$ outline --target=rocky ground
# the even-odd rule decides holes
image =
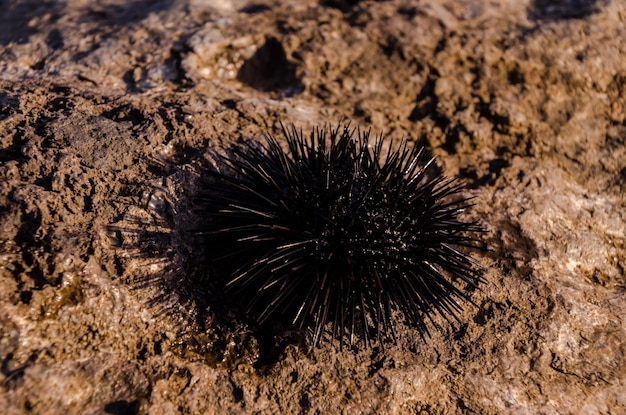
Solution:
[[[0,225],[0,407],[3,413],[74,414],[327,413],[364,414],[469,413],[618,414],[626,412],[626,4],[621,0],[423,1],[293,0],[63,1],[0,1]],[[192,251],[174,232],[186,216],[177,213],[194,187],[192,163],[209,148],[221,148],[236,140],[258,139],[266,132],[277,132],[280,121],[306,128],[343,120],[393,138],[423,139],[448,175],[458,175],[469,183],[464,195],[476,197],[471,216],[481,221],[490,252],[477,256],[487,280],[461,315],[461,324],[447,325],[425,342],[401,324],[397,341],[345,350],[329,340],[312,349],[304,333],[264,334],[236,316],[226,315],[209,294],[185,296],[186,289],[167,291],[194,272],[187,255]],[[143,235],[148,226],[154,250],[147,249]]]

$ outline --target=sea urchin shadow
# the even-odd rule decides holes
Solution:
[[[463,185],[459,180],[442,176],[434,160],[426,157],[424,148],[404,141],[388,150],[382,138],[344,126],[333,129],[318,128],[306,135],[292,127],[283,129],[284,142],[267,135],[264,142],[250,141],[234,145],[224,153],[212,153],[213,167],[205,166],[200,171],[200,185],[191,200],[194,224],[189,231],[201,253],[209,261],[210,279],[218,281],[230,303],[262,326],[273,322],[300,330],[310,328],[314,346],[325,336],[354,344],[358,339],[369,346],[372,340],[394,339],[395,311],[424,338],[432,327],[438,328],[436,315],[446,320],[457,319],[463,303],[469,301],[469,291],[482,282],[479,270],[467,252],[483,246],[476,235],[482,230],[476,221],[462,221],[460,216],[472,203],[462,195]]]

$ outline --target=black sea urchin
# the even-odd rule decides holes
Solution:
[[[208,219],[201,230],[209,256],[219,263],[232,265],[226,284],[230,293],[235,293],[243,308],[260,323],[275,317],[286,319],[298,328],[313,326],[313,343],[317,345],[327,323],[332,323],[332,336],[341,340],[348,334],[352,343],[355,332],[362,334],[365,343],[383,333],[393,335],[392,311],[398,308],[422,336],[428,333],[426,319],[436,326],[431,314],[455,317],[461,307],[457,300],[468,300],[466,292],[453,284],[453,280],[475,287],[481,279],[470,257],[459,249],[479,246],[479,241],[471,235],[480,229],[476,222],[463,222],[457,216],[471,204],[459,194],[463,186],[458,180],[442,177],[433,159],[425,160],[423,147],[413,146],[403,141],[396,150],[384,150],[382,138],[370,139],[370,134],[344,126],[333,129],[316,129],[307,137],[293,127],[282,129],[286,139],[286,150],[270,135],[263,144],[249,142],[231,148],[228,156],[218,156],[219,170],[212,170],[207,186],[197,200],[201,217]]]

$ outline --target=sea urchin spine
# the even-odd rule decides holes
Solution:
[[[357,332],[368,345],[372,336],[379,340],[381,333],[394,337],[392,311],[396,308],[422,336],[428,333],[428,320],[437,327],[432,314],[456,318],[461,308],[459,300],[468,300],[467,287],[475,287],[482,280],[473,261],[464,250],[481,245],[474,235],[481,229],[475,221],[461,221],[458,214],[470,206],[469,200],[461,196],[462,184],[456,179],[441,176],[433,158],[425,160],[423,147],[403,142],[395,149],[384,150],[382,137],[371,140],[368,132],[356,132],[347,125],[333,129],[315,129],[307,136],[293,127],[282,129],[286,140],[286,150],[272,136],[266,136],[266,143],[250,142],[232,147],[227,156],[218,156],[218,169],[211,170],[205,188],[196,200],[200,216],[207,220],[197,232],[202,235],[209,256],[218,264],[233,264],[226,281],[227,290],[240,296],[244,310],[261,323],[270,318],[285,318],[297,328],[313,327],[313,344],[318,344],[328,322],[332,325],[332,336],[343,344],[344,336],[349,335],[351,345]]]

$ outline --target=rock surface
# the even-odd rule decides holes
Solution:
[[[620,0],[424,1],[293,0],[63,1],[3,1],[0,13],[0,219],[0,405],[7,414],[341,413],[350,414],[481,413],[626,414],[626,6]],[[471,214],[482,222],[490,252],[478,257],[487,281],[463,312],[460,325],[448,326],[424,342],[410,329],[399,331],[397,342],[345,350],[328,341],[313,349],[299,332],[271,338],[233,316],[222,316],[209,294],[206,303],[185,301],[185,289],[164,294],[160,278],[172,287],[186,279],[189,248],[174,230],[186,218],[170,210],[193,191],[193,172],[185,167],[206,150],[278,131],[279,121],[306,128],[344,119],[394,138],[423,139],[448,174],[463,177],[476,203]],[[142,232],[125,232],[137,223],[152,227],[156,251],[150,255],[127,248],[141,242]]]

